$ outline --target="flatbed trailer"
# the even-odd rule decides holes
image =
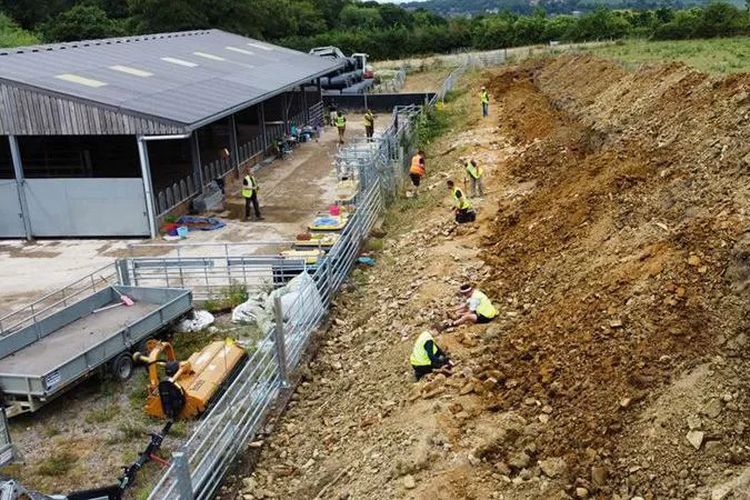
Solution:
[[[117,291],[134,299],[135,304],[131,306],[119,305],[120,298],[113,288],[107,287],[46,317],[0,337],[0,388],[8,416],[12,417],[25,412],[33,412],[60,395],[80,380],[102,368],[109,367],[118,379],[128,379],[132,371],[131,351],[137,350],[144,342],[192,310],[192,295],[189,290],[169,288],[153,288],[118,286]],[[99,311],[107,306],[116,306]]]

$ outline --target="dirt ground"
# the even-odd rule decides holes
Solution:
[[[25,463],[10,466],[1,472],[21,480],[24,486],[48,493],[55,493],[109,484],[121,474],[121,467],[131,462],[148,441],[147,433],[157,431],[163,423],[146,417],[142,410],[147,382],[144,369],[138,369],[131,380],[121,384],[104,377],[95,376],[72,389],[34,414],[20,416],[11,420],[11,436]],[[240,251],[251,253],[264,250],[252,242],[290,240],[303,230],[316,212],[324,209],[335,200],[335,176],[333,160],[338,144],[336,130],[328,128],[318,142],[302,144],[284,161],[276,161],[258,171],[261,208],[266,220],[259,222],[245,222],[240,219],[244,205],[239,195],[239,184],[229,184],[227,227],[219,231],[191,233],[186,242],[222,243],[251,242]],[[50,241],[44,240],[30,246],[20,242],[0,243],[0,284],[1,312],[32,299],[45,291],[59,287],[122,256],[130,255],[127,245],[136,241],[72,240]],[[213,339],[236,335],[235,326],[219,319],[218,329],[192,335],[176,334],[175,345],[181,360]],[[175,425],[160,454],[167,457],[189,433],[195,422]],[[158,475],[159,467],[151,463],[144,471],[134,491],[134,498],[148,490],[148,482]],[[350,116],[348,137],[362,136],[364,131],[360,116]],[[142,253],[169,255],[175,246],[170,243],[163,247],[132,250],[137,255]],[[182,254],[224,252],[223,247],[197,247]]]
[[[317,211],[324,209],[334,200],[335,179],[332,161],[337,148],[337,131],[327,126],[319,141],[302,144],[285,160],[277,160],[258,171],[257,176],[261,189],[260,202],[266,220],[262,222],[245,222],[238,219],[240,212],[239,183],[229,185],[229,206],[235,210],[226,219],[227,227],[215,232],[192,232],[184,243],[226,243],[289,240],[302,230]],[[176,245],[156,239],[155,243],[164,243],[165,247],[129,250],[128,244],[152,243],[145,240],[40,240],[33,244],[10,240],[0,242],[0,315],[6,314],[43,294],[67,285],[83,276],[109,264],[117,258],[132,255],[153,254],[170,255]],[[354,115],[349,118],[349,133],[352,137],[365,135],[361,117]],[[224,248],[199,247],[192,251],[202,254],[224,253]]]
[[[452,117],[451,133],[429,146],[427,188],[419,198],[399,201],[385,220],[387,235],[374,268],[356,271],[337,303],[335,325],[322,336],[320,353],[308,366],[287,413],[274,425],[252,474],[239,471],[225,487],[223,498],[416,498],[420,499],[489,498],[711,498],[750,498],[747,331],[750,240],[747,236],[750,197],[748,192],[750,76],[713,78],[678,64],[645,66],[632,73],[613,63],[588,56],[563,56],[469,78],[468,90],[446,105]],[[456,363],[452,376],[435,375],[415,384],[408,362],[413,340],[457,303],[456,288],[463,282],[475,283],[493,299],[501,314],[493,323],[450,330],[435,337]],[[477,223],[457,228],[449,218],[445,177],[462,178],[458,157],[471,155],[487,167],[487,197],[476,201]],[[479,118],[474,96],[484,83],[494,95],[490,119]]]

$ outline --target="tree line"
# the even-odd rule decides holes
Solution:
[[[332,45],[340,47],[345,53],[367,52],[375,59],[386,59],[467,49],[492,49],[547,43],[551,41],[573,42],[634,37],[654,39],[687,39],[750,34],[750,15],[746,9],[719,1],[686,9],[661,8],[641,10],[612,10],[600,6],[587,13],[551,15],[539,7],[527,15],[509,12],[468,17],[443,17],[423,9],[406,10],[396,5],[350,0],[0,0],[0,45],[8,47],[43,42],[55,42],[193,29],[218,28],[305,51],[315,46]]]

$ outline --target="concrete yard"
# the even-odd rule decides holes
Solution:
[[[260,188],[260,204],[265,220],[260,222],[246,222],[240,219],[243,201],[239,195],[238,181],[228,178],[229,186],[227,204],[230,214],[225,220],[227,226],[219,231],[193,232],[182,243],[217,243],[216,247],[200,246],[183,250],[183,254],[206,255],[225,253],[222,244],[229,243],[291,240],[301,231],[316,212],[324,209],[334,201],[335,177],[333,158],[338,147],[337,132],[333,127],[326,127],[318,142],[301,143],[284,161],[276,160],[256,173]],[[141,240],[64,239],[60,240],[40,240],[32,244],[19,240],[6,240],[0,244],[0,316],[9,313],[43,294],[60,288],[112,262],[117,258],[132,255],[171,255],[177,244],[173,242]],[[346,137],[362,136],[364,132],[361,116],[351,115]],[[263,250],[249,245],[241,249],[243,253],[253,254]],[[139,244],[158,243],[164,246],[144,248],[128,248]]]

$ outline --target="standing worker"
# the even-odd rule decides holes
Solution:
[[[248,166],[245,171],[245,176],[243,180],[243,185],[241,193],[243,198],[245,199],[245,214],[244,219],[248,220],[250,216],[250,211],[251,203],[254,210],[255,216],[255,220],[264,220],[259,209],[258,194],[259,189],[257,181],[253,174],[251,169]]]
[[[372,111],[368,109],[364,116],[364,123],[366,135],[368,142],[372,140],[374,133],[374,121],[375,119]]]
[[[455,185],[454,181],[449,179],[447,185],[451,192],[453,200],[453,204],[452,209],[455,213],[455,219],[457,223],[462,224],[460,223],[472,222],[476,220],[476,215],[471,204],[461,190],[457,187]]]
[[[426,175],[425,160],[425,153],[420,149],[412,158],[409,173],[410,178],[414,187],[414,194],[416,197],[422,178]]]
[[[484,85],[481,89],[481,99],[483,118],[488,117],[489,113],[489,104],[490,100],[489,95]]]
[[[339,110],[336,115],[335,124],[337,128],[339,136],[339,144],[344,144],[344,137],[346,129],[347,120],[342,111]]]
[[[478,192],[480,197],[484,196],[482,179],[484,171],[482,167],[478,165],[474,159],[466,160],[465,168],[470,181],[471,197],[476,197]]]
[[[450,369],[450,361],[447,355],[439,348],[430,331],[425,331],[420,334],[415,343],[410,358],[410,363],[414,371],[416,379],[419,380],[424,376],[430,373],[434,370],[443,370]]]

